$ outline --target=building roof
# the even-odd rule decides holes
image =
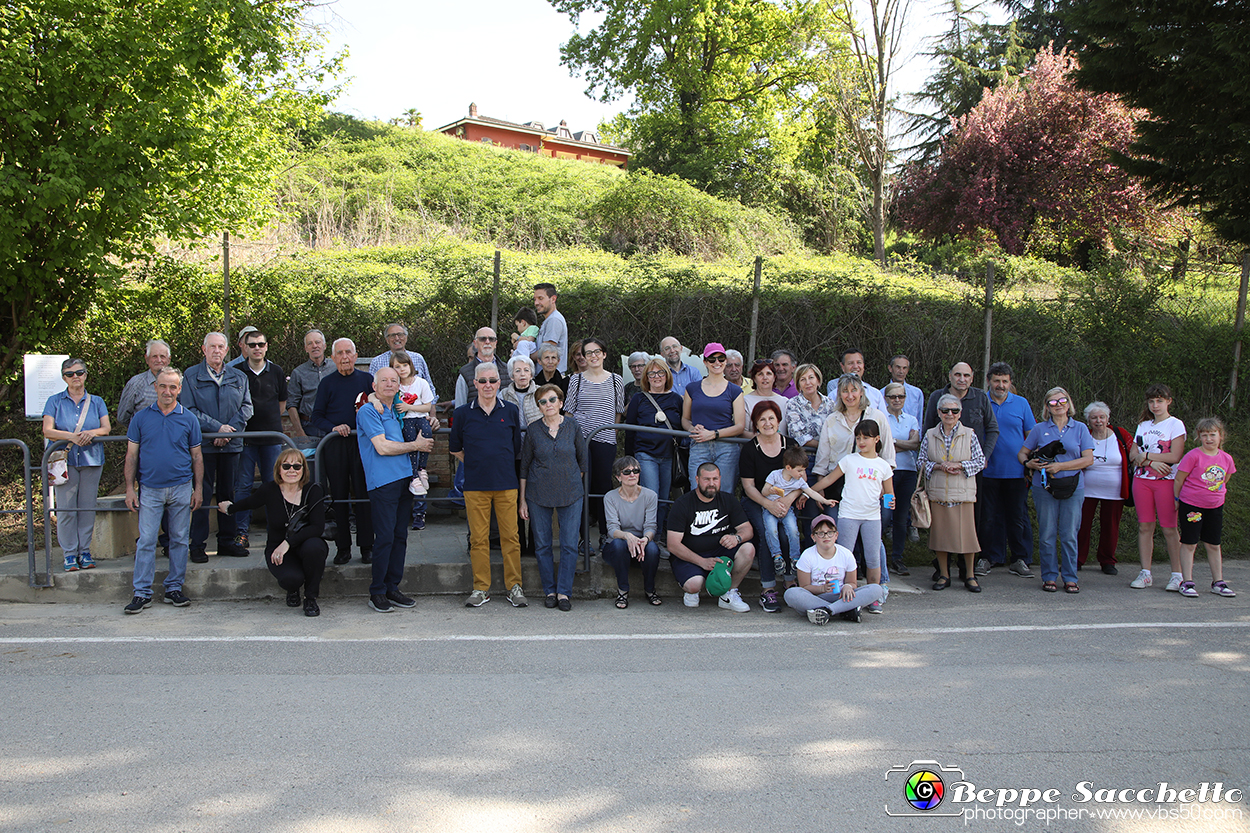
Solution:
[[[557,127],[545,128],[543,122],[531,121],[523,124],[491,117],[479,115],[475,104],[470,104],[469,115],[444,126],[437,128],[436,132],[446,133],[464,124],[474,123],[482,125],[493,125],[507,128],[518,132],[555,139],[561,142],[620,153],[626,156],[632,155],[628,149],[600,142],[597,133],[587,130],[574,133],[569,130],[566,122],[562,120]]]

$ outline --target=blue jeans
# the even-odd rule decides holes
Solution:
[[[402,434],[405,441],[410,442],[420,437],[433,438],[433,432],[428,418],[423,415],[412,419],[405,418],[402,423]],[[409,457],[412,465],[413,477],[417,476],[418,472],[427,468],[429,452],[410,452]],[[413,502],[412,517],[414,521],[425,519],[427,511],[427,504],[425,496],[415,497]]]
[[[1033,559],[1032,527],[1028,512],[1028,497],[1029,485],[1024,478],[995,478],[983,477],[978,485],[977,502],[982,505],[982,528],[978,528],[978,538],[982,548],[982,556],[995,565],[1007,564],[1009,550],[1013,560],[1021,560],[1030,565]]]
[[[707,462],[715,463],[719,467],[721,478],[720,491],[732,494],[738,484],[738,473],[740,450],[739,444],[725,441],[710,441],[701,443],[691,442],[690,447],[688,474],[692,489],[697,482],[697,471],[699,466]]]
[[[640,469],[640,485],[656,492],[659,498],[657,509],[657,528],[660,532],[660,542],[664,542],[663,534],[666,529],[666,521],[669,508],[668,502],[671,491],[672,457],[658,457],[642,452],[635,452],[634,456],[638,460]]]
[[[155,568],[157,540],[163,514],[168,518],[170,539],[169,554],[169,571],[164,582],[166,592],[182,589],[185,577],[189,553],[190,504],[193,488],[192,480],[176,486],[161,488],[139,486],[138,524],[140,535],[136,550],[133,578],[134,595],[151,598]]]
[[[369,506],[373,527],[373,556],[370,595],[383,595],[389,590],[397,590],[405,568],[407,534],[413,496],[408,489],[410,478],[403,478],[368,491]]]
[[[234,497],[235,502],[243,501],[251,495],[255,469],[259,464],[261,483],[272,482],[274,466],[282,448],[282,444],[254,445],[249,446],[245,444],[238,460],[238,469],[236,473]],[[236,532],[247,535],[253,510],[245,509],[235,512]]]
[[[204,453],[203,458],[202,507],[191,514],[190,529],[191,545],[199,550],[205,550],[209,531],[208,507],[214,503],[214,493],[217,501],[234,501],[235,468],[240,453]],[[218,547],[225,542],[231,542],[235,536],[235,516],[218,511],[217,516],[218,529],[217,534]],[[172,538],[174,530],[171,526],[169,530]]]
[[[744,496],[740,501],[743,511],[747,516],[754,532],[753,539],[756,543],[757,564],[762,588],[767,589],[775,587],[777,578],[771,554],[763,552],[763,547],[759,546],[758,542],[763,539],[763,518],[764,512],[761,506],[749,498]],[[789,552],[792,565],[797,562],[799,552]]]
[[[1039,474],[1032,489],[1038,519],[1041,575],[1043,581],[1058,581],[1062,572],[1062,581],[1066,583],[1077,583],[1077,540],[1081,519],[1084,499],[1082,486],[1078,487],[1072,496],[1064,500],[1056,500],[1041,486]]]
[[[527,505],[535,546],[535,557],[537,561],[544,595],[561,594],[567,596],[571,594],[578,557],[578,542],[582,511],[583,499],[579,498],[570,504],[562,507],[543,507],[527,499]],[[552,549],[553,537],[553,514],[559,519],[560,545],[559,571],[557,580]]]
[[[895,509],[882,509],[882,529],[892,529],[892,556],[897,559],[902,558],[910,524],[910,500],[918,481],[918,472],[896,469],[893,478],[895,501]]]
[[[611,538],[605,544],[602,553],[603,560],[612,566],[616,575],[618,590],[626,593],[630,589],[629,578],[629,567],[634,560],[630,557],[627,545],[623,539]],[[646,593],[654,593],[660,555],[659,549],[655,542],[648,542],[644,549],[644,557],[641,565],[643,573],[644,589]]]
[[[767,555],[772,556],[782,554],[782,549],[778,531],[784,527],[789,546],[788,551],[791,555],[792,562],[797,562],[797,555],[800,551],[800,540],[797,516],[792,506],[783,518],[779,518],[761,508],[761,517],[764,530],[764,535],[768,549]]]

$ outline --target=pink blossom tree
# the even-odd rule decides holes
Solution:
[[[1019,79],[1010,79],[984,97],[967,116],[955,120],[936,164],[908,166],[902,174],[896,210],[905,228],[932,237],[971,237],[981,229],[992,231],[1003,251],[1020,255],[1030,250],[1084,260],[1091,248],[1105,246],[1110,230],[1145,231],[1157,218],[1157,208],[1142,184],[1112,163],[1110,151],[1125,152],[1133,138],[1134,122],[1141,112],[1130,110],[1116,96],[1079,90],[1070,78],[1078,60],[1064,51],[1055,53],[1048,48],[1039,52],[1032,67]]]

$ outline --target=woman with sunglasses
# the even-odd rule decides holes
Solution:
[[[619,609],[627,609],[629,602],[629,569],[631,561],[637,561],[642,568],[645,595],[650,605],[657,606],[662,603],[655,586],[660,556],[660,552],[655,540],[657,533],[657,494],[639,484],[641,469],[637,459],[625,455],[614,462],[613,473],[620,486],[605,496],[605,511],[607,516],[609,535],[602,552],[603,560],[613,567],[617,578],[618,590],[615,606]]]
[[[682,396],[672,391],[673,376],[664,358],[657,357],[647,360],[643,370],[642,389],[628,403],[625,418],[625,424],[677,431],[681,430]],[[670,496],[675,450],[673,436],[653,433],[625,431],[624,453],[636,458],[641,469],[640,485],[656,493],[660,501],[657,510],[657,529],[665,530]]]
[[[527,427],[521,448],[518,505],[522,519],[529,521],[534,537],[534,549],[545,596],[545,607],[571,611],[570,599],[577,559],[577,542],[583,503],[583,478],[590,460],[587,444],[576,418],[562,415],[563,396],[558,386],[549,384],[536,390],[535,399],[543,416]],[[560,539],[559,576],[555,572],[552,543],[553,515],[558,519]]]
[[[962,404],[959,397],[948,393],[942,395],[937,402],[938,424],[926,432],[919,450],[917,465],[919,471],[928,481],[928,492],[931,511],[931,521],[928,544],[935,553],[939,568],[932,588],[938,592],[950,586],[949,557],[951,553],[963,554],[965,569],[965,589],[978,594],[981,588],[973,570],[973,558],[980,549],[975,526],[976,476],[986,465],[984,453],[973,429],[960,423]]]
[[[301,587],[304,591],[303,606],[304,614],[309,617],[319,616],[320,610],[317,602],[329,546],[323,538],[326,503],[321,485],[310,482],[308,466],[302,452],[287,447],[279,454],[274,470],[274,480],[264,484],[245,499],[236,503],[222,500],[218,509],[232,515],[240,509],[256,509],[262,506],[266,508],[267,538],[265,550],[267,568],[286,592],[287,607],[301,607]],[[296,529],[290,530],[291,520],[297,520]]]
[[[744,396],[740,387],[728,381],[724,375],[727,362],[726,350],[722,344],[713,341],[705,346],[703,356],[709,375],[698,382],[688,385],[683,396],[682,426],[690,432],[689,483],[698,483],[697,470],[702,463],[712,462],[719,468],[721,477],[721,490],[733,494],[738,481],[739,445],[724,440],[742,435],[745,428],[745,409]]]
[[[607,425],[619,423],[624,410],[624,382],[621,376],[605,369],[604,364],[607,354],[606,344],[598,338],[590,337],[581,342],[581,350],[586,363],[586,370],[571,375],[567,390],[566,411],[575,418],[583,434],[588,440],[591,493],[599,495],[606,494],[612,487],[611,469],[616,456],[616,431],[600,430]],[[601,547],[607,533],[602,498],[592,498],[591,511],[599,526]]]
[[[95,437],[108,435],[111,428],[106,406],[102,398],[87,393],[85,389],[87,370],[84,360],[70,357],[62,363],[62,376],[68,389],[47,398],[42,418],[42,434],[47,441],[65,440],[69,443],[65,461],[68,479],[65,483],[54,486],[57,510],[56,526],[58,542],[64,552],[64,570],[68,572],[91,569],[96,566],[90,552],[98,491],[104,460],[104,445],[94,442]]]
[[[1039,421],[1030,432],[1016,456],[1032,472],[1032,493],[1038,521],[1042,589],[1047,592],[1057,592],[1057,580],[1062,576],[1065,593],[1079,593],[1077,572],[1078,540],[1084,497],[1084,469],[1093,463],[1094,440],[1087,426],[1074,419],[1076,410],[1068,392],[1059,386],[1049,390],[1044,398]]]

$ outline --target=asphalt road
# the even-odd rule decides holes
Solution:
[[[794,614],[732,614],[707,601],[692,611],[670,597],[659,610],[637,602],[623,613],[606,601],[577,602],[573,612],[510,608],[501,597],[479,610],[466,610],[458,597],[421,598],[416,610],[376,615],[359,599],[323,599],[323,617],[308,620],[280,603],[201,602],[183,610],[158,604],[138,616],[122,616],[117,605],[0,605],[3,742],[0,746],[0,828],[7,831],[434,831],[714,831],[1034,829],[1093,831],[1250,830],[1250,795],[1217,802],[1077,802],[1078,790],[1197,788],[1203,783],[1250,791],[1247,721],[1250,591],[1235,599],[1128,590],[1127,579],[1084,575],[1081,596],[1042,594],[1035,583],[995,573],[979,597],[960,590],[892,597],[883,615],[816,628]],[[888,816],[910,811],[903,781],[916,769],[931,769],[944,779],[944,803],[915,817]],[[959,781],[990,791],[988,803],[961,799]],[[1237,565],[1227,577],[1248,592],[1250,571]],[[1054,788],[1052,801],[1012,796]],[[1002,800],[1014,816],[986,818]],[[933,816],[981,811],[975,819]],[[1111,810],[1139,818],[1095,818]]]

